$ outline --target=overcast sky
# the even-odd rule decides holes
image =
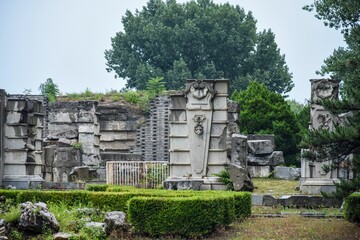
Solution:
[[[0,0],[0,88],[5,89],[10,94],[23,93],[25,89],[30,89],[33,95],[39,93],[38,86],[48,78],[52,78],[58,85],[61,93],[81,92],[87,88],[95,92],[105,92],[114,89],[118,90],[125,86],[125,81],[114,78],[114,73],[108,73],[105,69],[104,50],[111,48],[111,38],[118,32],[123,30],[121,19],[127,9],[133,12],[146,4],[146,0],[127,1],[117,0]],[[229,1],[213,0],[217,3],[229,2],[234,5],[239,5],[247,11],[252,11],[257,23],[257,30],[272,29],[276,36],[276,41],[281,52],[285,56],[288,67],[293,74],[294,88],[290,93],[290,98],[302,103],[310,97],[310,86],[309,79],[322,77],[316,75],[315,71],[320,69],[324,59],[331,55],[334,49],[345,44],[339,31],[325,27],[321,21],[316,19],[312,13],[302,10],[302,6],[312,2],[311,0],[235,0]]]

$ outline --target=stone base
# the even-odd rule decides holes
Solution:
[[[271,166],[249,166],[247,167],[251,178],[256,177],[268,177],[270,175],[271,171]]]
[[[196,178],[173,178],[169,177],[171,178],[166,179],[163,184],[164,188],[168,190],[221,190],[226,190],[226,185],[218,180],[220,179],[216,177]]]
[[[6,188],[26,189],[39,189],[43,187],[43,185],[44,179],[41,177],[37,175],[5,175],[2,180],[2,186]]]
[[[305,179],[300,180],[300,190],[302,193],[311,194],[321,194],[322,192],[327,193],[331,193],[335,192],[336,188],[334,184],[334,182],[339,183],[340,181],[339,179],[319,178],[309,178]]]

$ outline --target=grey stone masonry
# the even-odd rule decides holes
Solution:
[[[0,89],[0,186],[1,186],[4,173],[4,132],[5,116],[6,98],[7,98],[6,93],[6,91],[2,89]]]
[[[98,106],[100,129],[100,148],[101,154],[109,152],[122,154],[130,152],[132,147],[136,145],[136,132],[139,127],[145,122],[145,118],[139,109],[136,109],[135,107],[125,103],[115,102],[113,103],[100,103]],[[102,160],[107,160],[105,154]]]
[[[143,160],[148,161],[169,161],[169,122],[171,102],[169,96],[159,96],[150,102],[150,112],[148,117],[146,123],[137,130],[136,137],[136,144],[133,148],[131,152],[141,155]]]
[[[82,165],[93,166],[99,166],[100,162],[100,130],[98,118],[99,114],[97,110],[98,101],[77,101],[75,102],[57,102],[49,104],[49,117],[47,141],[53,142],[72,143],[78,141],[81,145],[82,151]],[[61,139],[67,139],[71,141],[65,141]],[[68,146],[71,144],[64,144]]]
[[[4,135],[4,154],[3,158],[4,170],[4,174],[2,184],[6,186],[11,185],[20,188],[26,188],[30,187],[32,180],[29,179],[36,179],[36,182],[42,181],[42,170],[44,163],[42,156],[43,152],[43,140],[44,118],[46,114],[43,104],[47,102],[44,96],[20,95],[8,95],[7,97],[5,114]]]

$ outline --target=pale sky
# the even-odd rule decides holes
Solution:
[[[147,0],[126,1],[116,0],[0,0],[0,88],[5,89],[7,93],[14,94],[23,93],[25,89],[30,89],[32,94],[39,94],[38,86],[48,78],[52,78],[63,94],[83,91],[87,88],[94,92],[105,92],[114,89],[119,90],[125,86],[124,80],[114,78],[114,73],[108,73],[105,69],[104,51],[111,48],[111,38],[118,32],[123,30],[121,19],[127,9],[133,12],[146,5]],[[228,2],[233,5],[239,5],[247,11],[252,11],[257,23],[257,30],[271,29],[276,34],[276,42],[282,54],[285,54],[286,63],[293,74],[293,79],[295,86],[289,94],[289,99],[294,99],[301,103],[310,98],[310,86],[309,79],[322,78],[314,73],[321,68],[324,59],[331,55],[334,49],[345,45],[343,38],[339,31],[325,27],[321,21],[315,18],[313,13],[302,10],[302,6],[311,3],[311,0],[214,0],[215,4]],[[179,3],[187,0],[178,0]]]

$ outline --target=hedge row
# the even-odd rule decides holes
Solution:
[[[179,235],[187,237],[195,237],[210,233],[217,227],[229,225],[235,219],[235,210],[234,197],[230,196],[218,196],[214,197],[210,196],[196,196],[183,198],[173,197],[169,198],[161,197],[137,197],[133,198],[129,201],[128,216],[129,221],[136,232],[148,234],[155,236],[166,234]]]
[[[344,215],[345,219],[351,222],[358,223],[360,223],[360,192],[357,192],[352,194],[345,199],[344,211]]]
[[[216,227],[229,225],[236,218],[245,218],[251,214],[251,194],[247,192],[205,191],[190,191],[192,190],[181,191],[138,189],[123,188],[123,192],[119,190],[122,188],[113,188],[109,187],[92,188],[92,191],[74,190],[76,191],[53,191],[31,190],[0,190],[0,194],[18,203],[29,201],[36,202],[40,201],[47,203],[51,202],[56,203],[63,202],[68,205],[82,204],[86,205],[90,203],[93,207],[115,211],[122,211],[127,212],[129,222],[133,226],[136,231],[153,235],[170,234],[180,235],[193,237],[202,235],[213,231]],[[106,188],[106,192],[98,190]]]

